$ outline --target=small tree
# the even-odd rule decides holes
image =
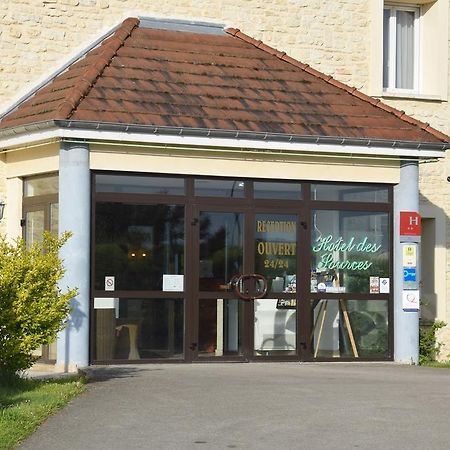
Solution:
[[[74,288],[63,294],[58,287],[58,281],[62,278],[64,271],[58,252],[61,247],[70,237],[70,233],[65,233],[59,238],[45,233],[42,242],[36,242],[28,248],[23,240],[17,240],[13,245],[2,239],[0,241],[0,378],[10,378],[15,376],[17,372],[29,368],[37,358],[31,354],[41,345],[48,344],[54,341],[58,332],[63,328],[70,309],[69,302],[76,294]]]

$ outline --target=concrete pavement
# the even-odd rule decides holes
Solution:
[[[318,364],[276,363],[221,364],[173,364],[101,368],[89,370],[95,379],[86,392],[49,420],[19,448],[23,450],[80,449],[227,449],[231,448],[250,449],[448,449],[450,445],[450,370],[374,363],[322,363]]]

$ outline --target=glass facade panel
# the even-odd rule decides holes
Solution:
[[[254,198],[259,199],[278,199],[293,200],[297,200],[301,199],[301,184],[297,183],[290,183],[268,182],[261,182],[255,181],[253,185],[254,187]]]
[[[24,181],[23,217],[25,218],[24,239],[28,247],[35,242],[42,242],[44,231],[56,234],[58,233],[58,174],[27,178]],[[41,357],[40,362],[45,363],[53,362],[56,358],[56,350],[57,344],[54,342],[50,344],[42,346],[32,354]]]
[[[236,180],[210,179],[196,179],[194,183],[196,196],[217,197],[239,198],[243,198],[245,195],[244,189],[245,185],[244,181],[240,180]]]
[[[44,210],[33,211],[27,212],[25,216],[26,220],[25,239],[27,246],[31,246],[35,242],[41,242],[43,238],[43,235],[45,227],[44,214],[45,216]]]
[[[52,203],[50,206],[50,233],[57,235],[58,234],[59,224],[59,204],[57,203]]]
[[[312,345],[314,358],[385,358],[389,356],[388,333],[388,300],[333,300],[323,299],[311,301],[312,319]]]
[[[356,293],[380,293],[380,284],[381,278],[389,278],[390,252],[390,246],[389,213],[344,211],[316,210],[312,214],[312,235],[311,292]]]
[[[140,176],[112,175],[102,174],[97,174],[95,180],[96,192],[125,193],[168,195],[185,195],[185,182],[183,178]]]
[[[48,359],[52,361],[56,361],[57,357],[57,343],[56,341],[48,345]]]
[[[217,212],[201,212],[199,220],[200,232],[199,286],[201,291],[209,291],[228,290],[230,281],[234,276],[242,273],[243,261],[243,245],[244,239],[243,214],[239,213]]]
[[[115,277],[115,290],[163,290],[163,275],[184,275],[184,206],[158,204],[154,205],[138,205],[107,202],[98,202],[96,206],[95,237],[95,289],[105,290],[105,277],[110,276]]]
[[[268,284],[268,292],[296,292],[297,258],[297,215],[267,214],[257,214],[255,217],[255,272],[266,277]]]
[[[59,178],[57,174],[43,177],[29,178],[25,179],[24,184],[24,197],[30,197],[51,194],[58,194],[58,188]]]
[[[95,325],[96,335],[94,360],[134,360],[158,358],[183,358],[184,310],[184,301],[180,299],[151,299],[94,298]]]
[[[311,200],[328,201],[357,202],[376,203],[387,203],[389,199],[388,194],[388,188],[384,186],[363,185],[345,184],[311,184]]]
[[[200,357],[218,357],[230,355],[239,355],[242,353],[241,348],[241,333],[242,301],[235,299],[200,299],[199,304],[198,353]]]
[[[365,358],[384,359],[392,357],[392,347],[389,343],[392,295],[386,287],[392,285],[391,250],[392,195],[390,186],[383,185],[283,182],[184,177],[171,184],[172,177],[144,176],[112,176],[95,174],[97,184],[94,211],[93,273],[94,281],[92,359],[96,361],[132,361],[163,358],[184,358],[188,361],[221,359],[240,360],[243,356],[255,359]],[[42,234],[44,224],[55,233],[58,227],[57,197],[45,196],[41,205],[38,198],[25,199],[28,240]],[[109,293],[105,283],[113,276],[114,291]],[[311,196],[306,203],[301,200],[302,187]],[[305,288],[311,292],[311,300],[302,298]],[[185,197],[162,197],[163,193]],[[157,186],[155,180],[170,180]],[[267,294],[262,292],[267,279]],[[297,293],[297,282],[303,291]],[[311,214],[309,221],[303,214]]]
[[[255,356],[296,355],[296,306],[294,298],[290,300],[266,299],[254,300],[254,352]]]

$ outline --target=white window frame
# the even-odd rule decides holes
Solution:
[[[420,89],[419,79],[420,43],[420,8],[415,6],[397,5],[385,4],[383,10],[390,10],[389,27],[389,65],[388,82],[387,86],[383,86],[383,92],[390,93],[418,93]],[[396,40],[396,11],[403,11],[414,12],[414,51],[413,74],[413,88],[411,89],[399,88],[395,87],[396,75],[396,59],[397,55]],[[383,40],[384,38],[384,29],[383,31]],[[383,57],[383,66],[384,64],[384,55]]]

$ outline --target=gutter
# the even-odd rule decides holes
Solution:
[[[290,135],[286,134],[231,130],[173,127],[163,126],[126,124],[65,120],[51,120],[0,130],[0,151],[26,144],[52,138],[87,140],[92,141],[135,142],[151,144],[164,143],[176,145],[209,146],[225,148],[272,150],[288,153],[296,151],[362,155],[427,158],[440,158],[445,156],[445,150],[450,149],[450,142],[423,142],[342,137]]]

